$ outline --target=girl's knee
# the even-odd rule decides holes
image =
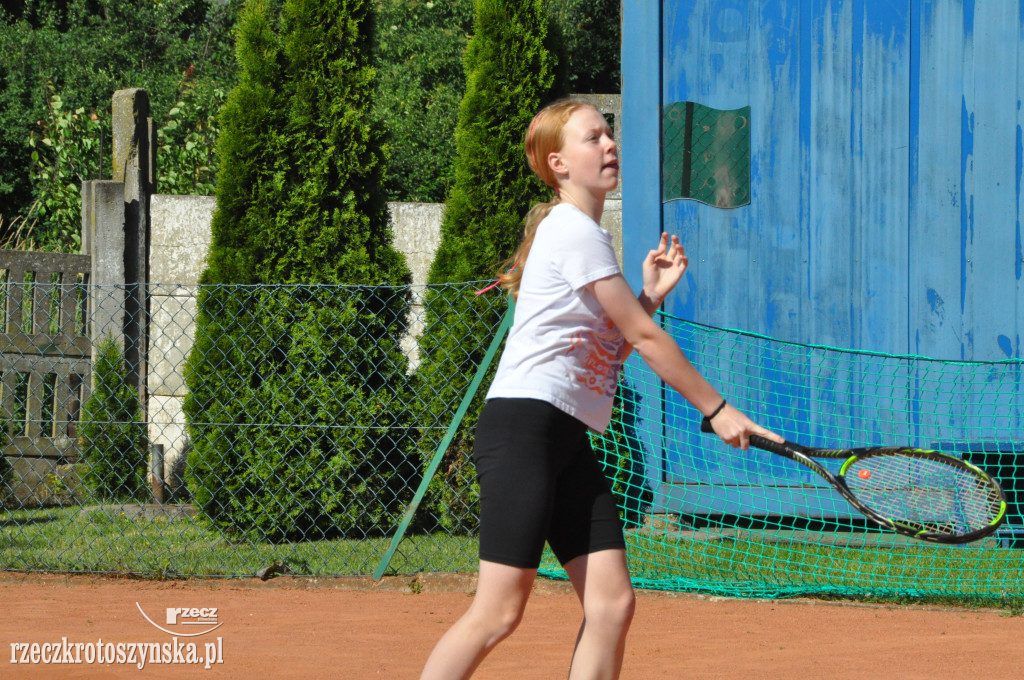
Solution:
[[[636,598],[633,590],[630,588],[617,599],[615,606],[621,621],[628,627],[634,616],[636,609]]]
[[[636,610],[636,600],[634,592],[630,587],[619,592],[610,594],[596,602],[591,602],[585,609],[585,616],[588,623],[625,629],[629,627]]]
[[[495,645],[512,634],[517,628],[522,620],[525,606],[521,606],[517,603],[508,603],[498,606],[485,608],[481,607],[474,607],[471,616],[472,624],[487,640],[487,646]]]
[[[514,609],[510,608],[500,614],[494,625],[496,630],[500,635],[500,639],[504,639],[510,635],[517,629],[523,618],[524,608]]]

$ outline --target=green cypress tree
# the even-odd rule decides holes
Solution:
[[[243,11],[236,39],[241,78],[222,111],[221,164],[208,267],[202,278],[194,349],[185,375],[190,392],[185,404],[193,446],[189,462],[189,486],[208,521],[222,530],[253,540],[311,539],[340,534],[359,536],[389,527],[407,488],[406,414],[398,405],[406,402],[406,360],[399,345],[408,303],[408,272],[401,254],[394,250],[381,179],[380,131],[368,122],[371,89],[369,1],[359,0],[285,0],[279,12],[268,2],[252,0]]]
[[[477,0],[474,33],[465,52],[466,91],[460,107],[456,136],[455,183],[447,199],[441,242],[428,278],[434,284],[492,279],[500,262],[510,256],[521,239],[523,218],[532,204],[543,197],[542,184],[531,175],[522,150],[523,137],[534,114],[550,98],[555,79],[555,59],[546,46],[547,24],[541,0]],[[475,297],[469,289],[439,288],[430,290],[426,302],[426,329],[421,342],[422,364],[418,371],[424,414],[435,417],[442,428],[447,426],[493,335],[506,305]],[[462,425],[434,479],[425,505],[433,510],[433,517],[449,530],[471,530],[478,495],[471,458],[472,435],[481,402],[479,398]],[[428,434],[421,440],[421,454],[428,458],[434,453],[437,436]]]
[[[131,383],[120,345],[108,336],[100,342],[98,354],[93,369],[95,386],[90,397],[83,406],[81,441],[84,461],[87,465],[85,481],[97,500],[137,500],[145,484],[149,445],[145,422],[142,417],[142,406],[137,392]]]

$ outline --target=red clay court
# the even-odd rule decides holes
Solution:
[[[468,606],[476,577],[429,574],[416,578],[390,577],[377,584],[366,578],[313,579],[285,577],[274,579],[160,581],[2,572],[0,576],[0,596],[6,615],[0,622],[0,647],[4,656],[2,676],[17,678],[336,678],[347,680],[416,678],[435,641]],[[933,680],[968,677],[974,680],[1017,680],[1024,665],[1024,617],[1007,615],[1006,611],[877,606],[804,600],[741,600],[639,590],[637,614],[629,637],[623,680],[662,678],[725,679]],[[140,670],[134,665],[52,665],[11,663],[12,643],[97,643],[166,643],[173,638],[144,620],[139,607],[155,619],[169,607],[217,608],[218,630],[195,638],[207,642],[220,635],[224,661],[206,670],[202,665],[150,664]],[[567,583],[539,580],[520,629],[486,660],[475,677],[481,680],[538,680],[565,677],[580,612]]]

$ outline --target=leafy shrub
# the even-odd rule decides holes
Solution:
[[[186,195],[211,195],[215,192],[217,164],[216,144],[219,131],[218,115],[226,97],[225,91],[220,88],[201,88],[197,86],[191,68],[184,73],[179,93],[180,98],[168,111],[165,119],[157,130],[157,147],[158,191],[163,194]]]
[[[100,342],[98,354],[93,367],[95,388],[83,407],[82,426],[80,438],[84,461],[87,465],[85,482],[98,500],[130,500],[138,498],[145,484],[148,461],[149,443],[137,389],[132,385],[125,367],[121,346],[108,336]]]
[[[388,167],[385,184],[389,200],[421,202],[442,202],[453,181],[454,136],[459,104],[463,94],[465,81],[462,58],[473,22],[473,0],[375,0],[376,22],[374,44],[376,76],[373,116],[386,131],[385,142],[389,150]]]
[[[231,30],[243,0],[171,0],[139,3],[114,0],[68,0],[60,2],[27,1],[0,6],[0,211],[4,223],[10,226],[19,221],[33,232],[31,239],[19,238],[18,243],[55,250],[74,251],[80,218],[56,224],[31,213],[41,186],[26,173],[31,157],[30,136],[40,121],[50,121],[52,95],[58,95],[64,112],[83,110],[86,117],[95,112],[100,126],[91,143],[104,142],[94,157],[110,159],[110,97],[117,89],[144,86],[149,94],[155,122],[168,121],[168,112],[182,100],[182,73],[188,73],[187,108],[196,111],[195,120],[203,121],[216,112],[216,91],[228,89],[236,81]],[[183,184],[169,181],[160,191],[170,193]],[[109,159],[95,171],[110,177]],[[179,116],[183,129],[191,129],[195,121]],[[162,157],[161,174],[174,170]],[[90,164],[88,179],[98,177]],[[92,154],[78,159],[94,163]],[[0,235],[0,240],[10,242],[9,235]]]
[[[557,48],[560,58],[560,87],[564,92],[582,94],[586,93],[607,94],[619,93],[621,89],[621,0],[559,0],[547,4],[553,30],[557,35]]]
[[[29,176],[35,201],[32,215],[37,221],[27,245],[44,250],[65,250],[78,251],[81,244],[81,184],[83,180],[96,177],[101,163],[98,116],[80,107],[72,111],[66,109],[60,95],[50,97],[46,118],[40,121],[29,137],[29,145],[32,150]],[[33,242],[33,235],[40,241]]]
[[[408,271],[400,254],[393,249],[382,182],[381,132],[370,122],[371,77],[367,2],[356,0],[287,0],[280,11],[259,0],[246,5],[238,29],[239,84],[229,94],[221,116],[220,165],[208,266],[201,279],[195,341],[185,374],[190,393],[185,403],[192,446],[186,479],[207,521],[227,534],[250,540],[306,540],[338,535],[360,537],[373,530],[386,530],[396,517],[414,471],[407,458],[408,415],[399,405],[407,402],[407,363],[399,345],[408,303]]]

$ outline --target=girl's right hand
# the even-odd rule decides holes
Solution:
[[[642,264],[643,280],[643,292],[658,306],[674,288],[683,275],[688,265],[688,258],[676,235],[671,236],[666,232],[662,232],[657,249],[649,251]]]
[[[754,423],[745,414],[727,403],[724,408],[717,414],[710,421],[716,435],[720,437],[724,442],[735,448],[748,449],[750,444],[749,440],[751,435],[758,435],[782,444],[785,441],[783,437]]]

